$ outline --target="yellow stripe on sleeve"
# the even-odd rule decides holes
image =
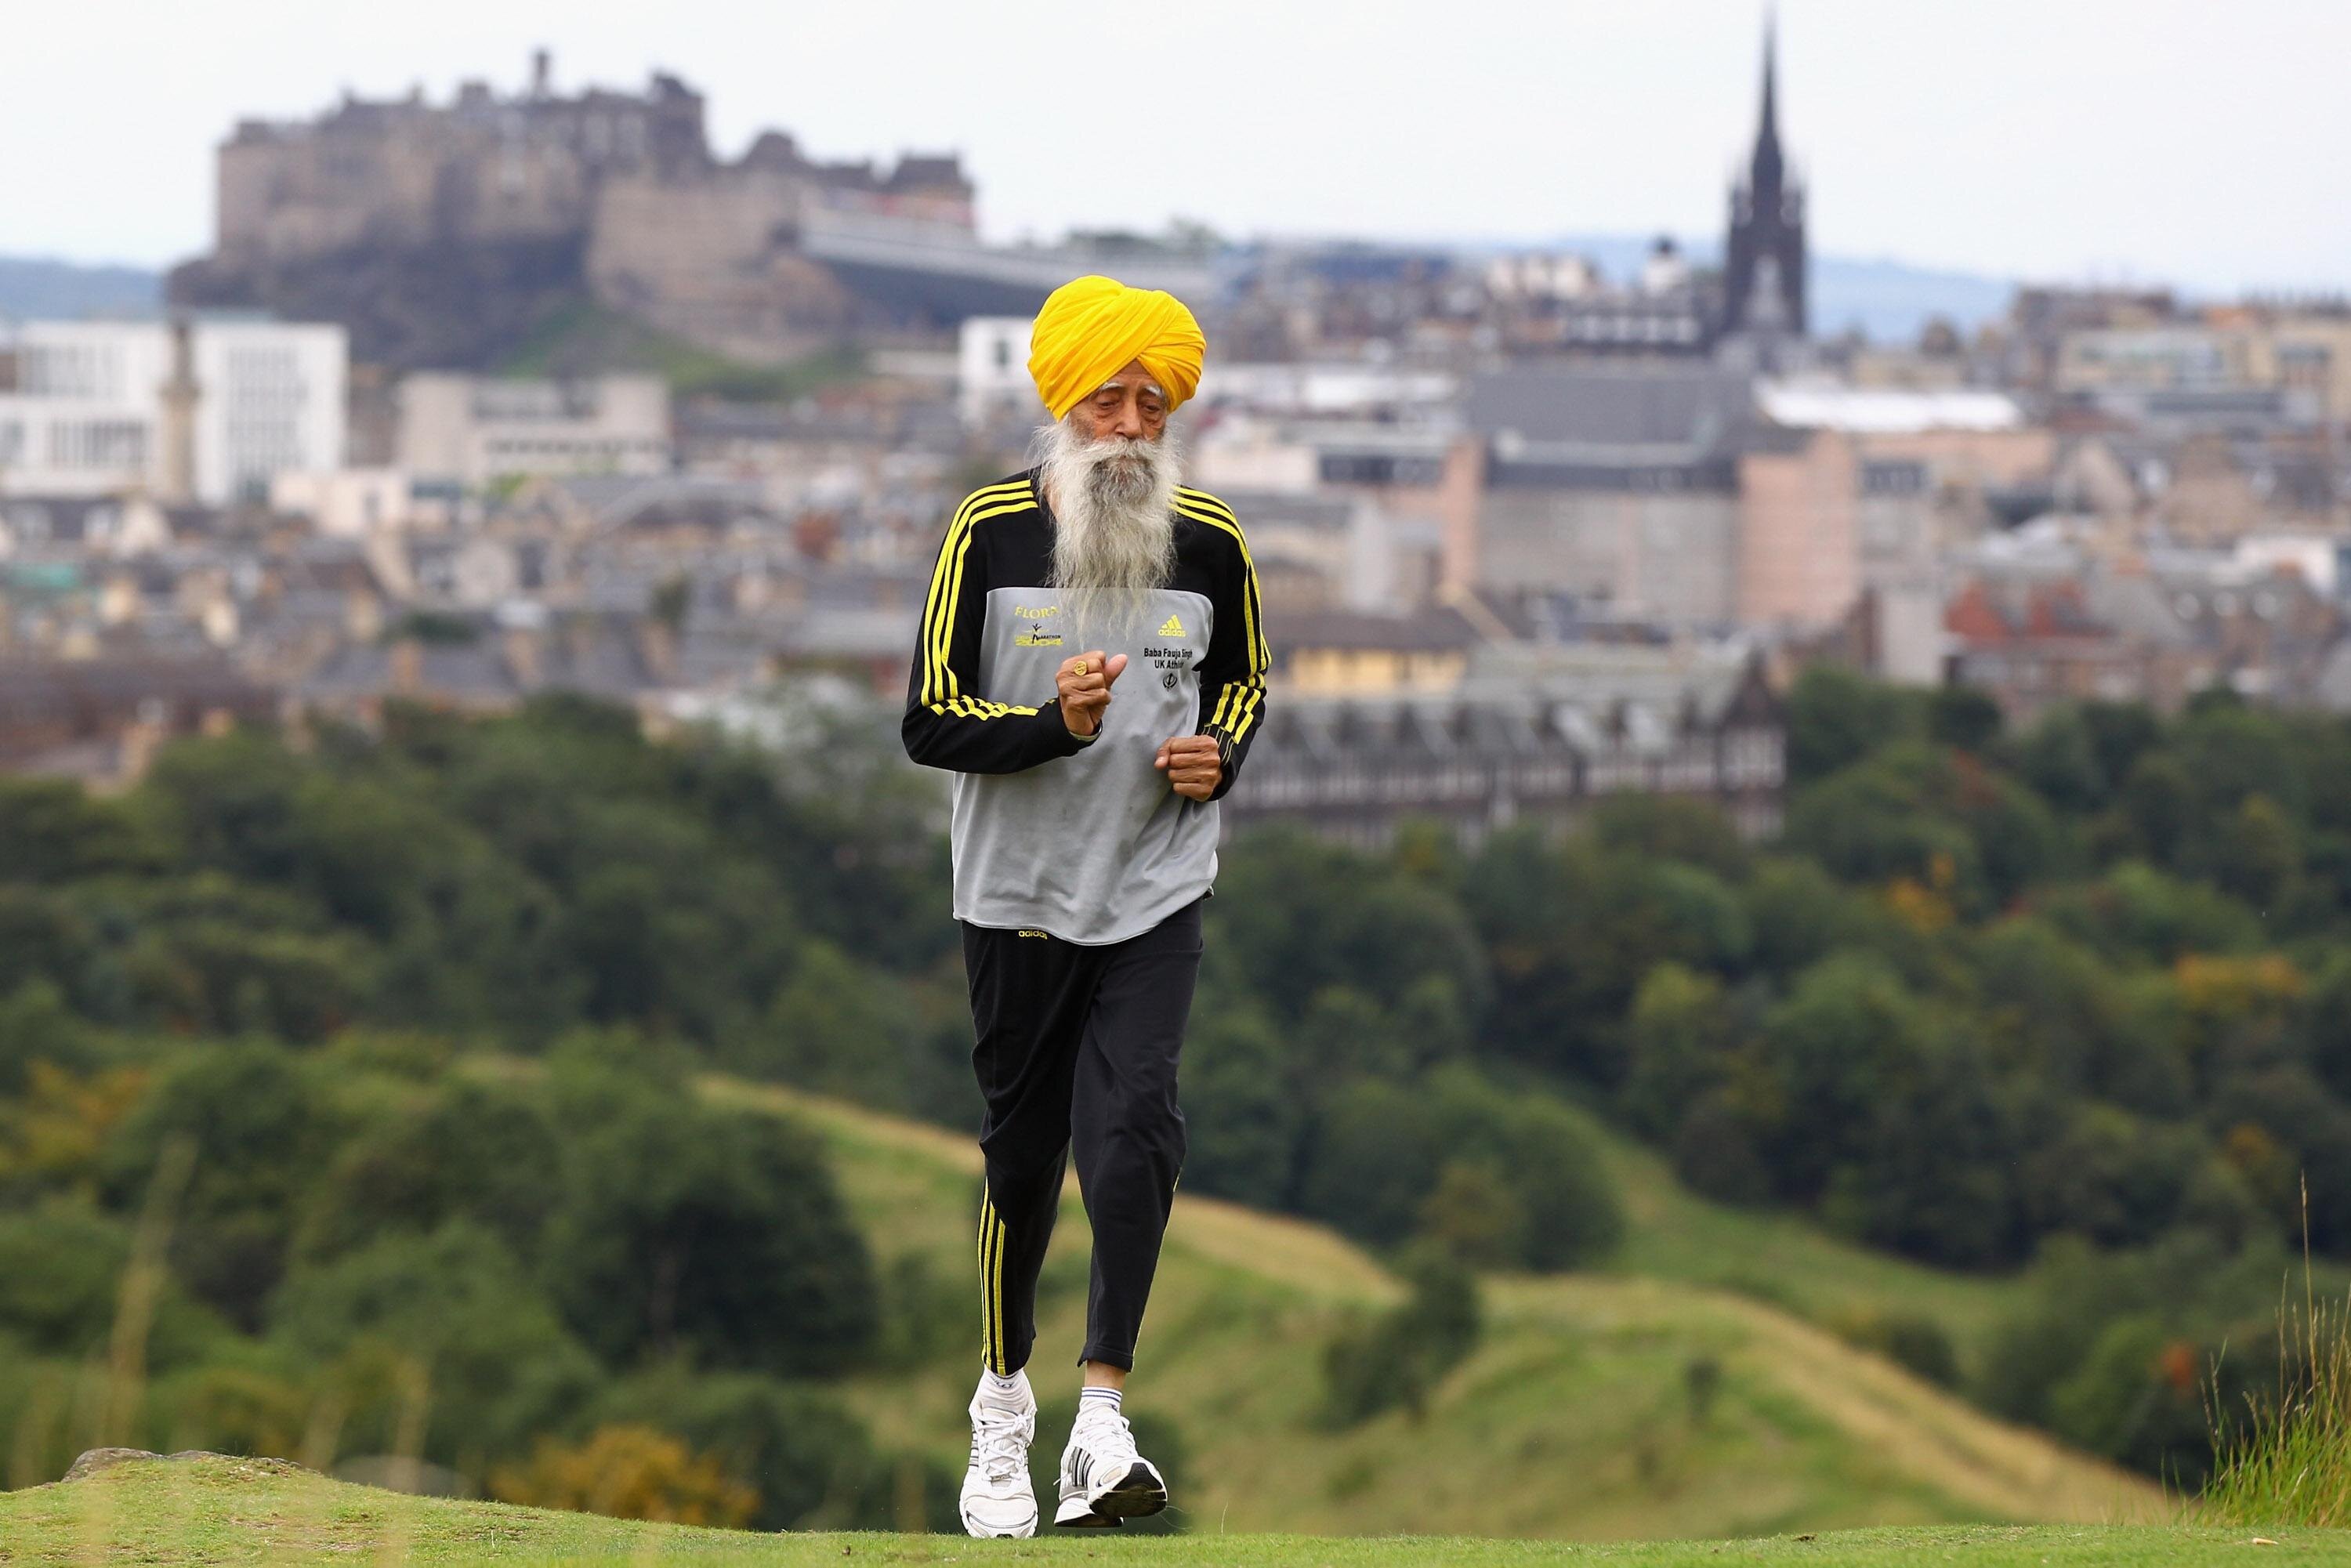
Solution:
[[[946,578],[952,564],[959,570],[961,542],[973,522],[973,514],[991,502],[1028,489],[1026,478],[981,488],[966,498],[958,507],[945,535],[926,598],[921,632],[925,670],[922,699],[928,705],[943,693],[937,679],[944,665],[951,631],[951,618],[942,615],[949,601]]]
[[[1249,675],[1245,683],[1228,683],[1220,698],[1212,726],[1225,728],[1236,742],[1253,726],[1270,662],[1269,646],[1263,637],[1258,579],[1245,538],[1231,509],[1206,493],[1179,488],[1177,509],[1184,515],[1231,535],[1240,551],[1244,568],[1244,607],[1246,643],[1249,652]]]

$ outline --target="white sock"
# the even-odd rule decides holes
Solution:
[[[1007,1403],[1018,1403],[1024,1380],[1021,1371],[1008,1375],[1000,1376],[984,1365],[981,1385],[983,1391]]]
[[[1105,1409],[1113,1415],[1121,1413],[1123,1403],[1123,1390],[1107,1386],[1088,1385],[1081,1388],[1079,1412],[1081,1416],[1096,1409]]]

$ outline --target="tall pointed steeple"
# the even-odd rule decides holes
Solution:
[[[1776,193],[1782,185],[1784,170],[1776,120],[1776,16],[1767,10],[1763,57],[1760,123],[1752,158],[1751,184],[1760,193],[1767,187]]]
[[[1729,229],[1725,252],[1722,332],[1761,328],[1802,335],[1806,329],[1805,286],[1804,193],[1787,169],[1777,124],[1776,61],[1776,16],[1766,11],[1761,104],[1757,133],[1746,180],[1731,193]],[[1767,306],[1756,298],[1759,287],[1774,295]]]

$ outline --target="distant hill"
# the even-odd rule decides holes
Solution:
[[[1814,329],[1830,336],[1856,324],[1875,341],[1911,342],[1928,320],[1940,315],[1965,330],[2005,312],[2016,280],[1975,273],[1927,267],[1886,258],[1868,259],[1815,253],[1811,259],[1810,304]],[[1622,279],[1635,274],[1655,242],[1655,235],[1567,235],[1541,242],[1542,246],[1588,255],[1609,277]],[[1677,242],[1694,265],[1718,266],[1720,249],[1719,239],[1677,237]],[[1523,249],[1531,246],[1494,245],[1491,250]]]
[[[1437,1388],[1418,1422],[1397,1411],[1337,1434],[1314,1427],[1323,1347],[1340,1326],[1399,1293],[1376,1260],[1324,1228],[1187,1194],[1179,1197],[1147,1324],[1137,1409],[1173,1425],[1181,1437],[1179,1495],[1193,1531],[1479,1533],[1619,1540],[1979,1521],[2108,1522],[2167,1517],[2160,1489],[2034,1433],[2009,1426],[1775,1305],[1728,1290],[1716,1247],[1747,1260],[1741,1285],[1818,1312],[1868,1302],[1912,1311],[1932,1303],[1970,1337],[1998,1288],[1863,1253],[1793,1221],[1750,1220],[1683,1193],[1658,1165],[1594,1129],[1625,1183],[1636,1229],[1618,1272],[1489,1278],[1484,1343]],[[720,1102],[801,1120],[820,1131],[886,1277],[946,1304],[939,1339],[919,1360],[855,1380],[851,1397],[879,1436],[960,1464],[972,1371],[966,1317],[978,1157],[968,1138],[796,1092],[713,1079],[705,1091]],[[1039,1385],[1048,1404],[1070,1392],[1085,1303],[1087,1228],[1071,1182],[1040,1285]],[[1710,1401],[1694,1406],[1689,1389],[1702,1375],[1715,1386]],[[1061,1434],[1040,1431],[1038,1448],[1050,1468]]]
[[[2017,282],[1977,274],[1924,268],[1888,259],[1867,260],[1831,256],[1814,256],[1810,301],[1815,330],[1831,335],[1856,324],[1875,341],[1912,342],[1928,321],[1939,315],[1965,331],[2005,313]]]
[[[87,265],[47,259],[0,256],[0,318],[34,319],[77,319],[91,317],[152,317],[159,311],[162,298],[162,277],[160,272],[125,266]]]
[[[2015,285],[2012,280],[1967,272],[1928,268],[1888,259],[1815,256],[1811,297],[1814,323],[1824,335],[1855,325],[1879,341],[1910,341],[1932,317],[1946,317],[1965,330],[2004,312]],[[51,260],[0,257],[0,316],[22,319],[154,315],[162,299],[162,274],[130,267],[82,265]],[[1566,235],[1544,244],[1590,255],[1611,277],[1625,277],[1636,271],[1654,241],[1649,235]],[[1711,240],[1685,242],[1685,251],[1697,264],[1710,265],[1719,260],[1719,245]]]

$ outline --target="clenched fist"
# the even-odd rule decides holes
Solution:
[[[1155,765],[1166,772],[1175,792],[1203,803],[1210,798],[1221,779],[1222,764],[1218,744],[1213,736],[1195,734],[1169,737],[1158,749]]]
[[[1123,654],[1106,657],[1101,650],[1093,650],[1062,663],[1056,673],[1060,713],[1070,734],[1085,737],[1096,734],[1112,695],[1109,689],[1128,664],[1128,655]]]

